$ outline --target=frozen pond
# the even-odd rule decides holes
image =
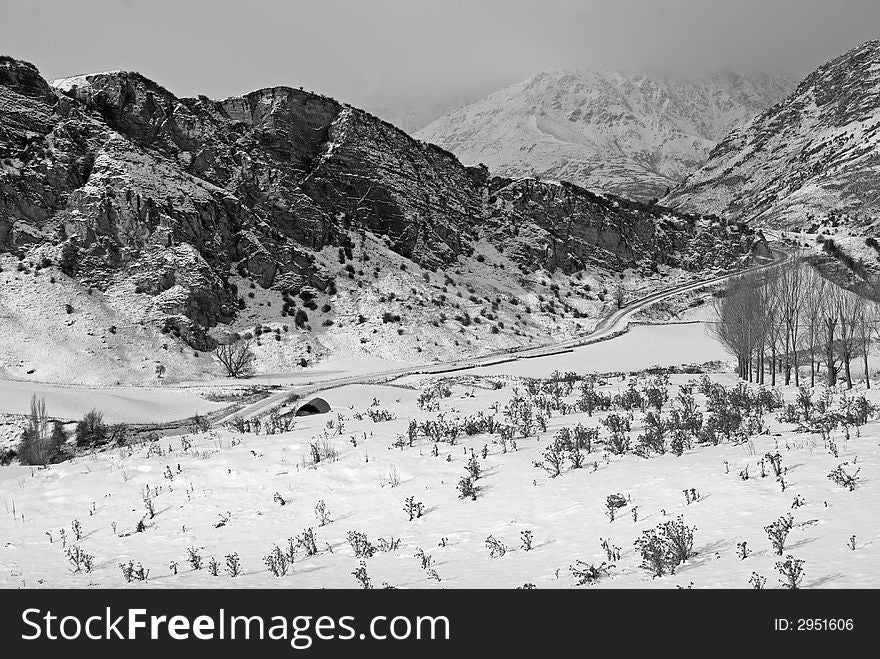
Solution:
[[[641,325],[632,326],[628,332],[616,338],[577,348],[570,352],[529,359],[525,359],[474,369],[470,372],[481,375],[509,375],[531,377],[548,377],[553,371],[582,373],[589,372],[634,371],[654,366],[666,366],[706,362],[716,360],[730,360],[731,357],[720,343],[708,334],[706,323],[688,323],[690,324]]]
[[[94,407],[103,412],[105,421],[134,423],[174,421],[226,407],[229,403],[219,403],[206,400],[193,393],[177,389],[154,389],[144,388],[68,386],[7,380],[0,380],[0,413],[25,414],[29,412],[31,397],[45,398],[48,414],[52,417],[67,419],[78,419]]]

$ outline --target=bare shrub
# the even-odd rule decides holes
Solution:
[[[764,527],[766,532],[777,555],[782,555],[787,537],[793,527],[793,518],[790,513],[782,516],[770,525]]]

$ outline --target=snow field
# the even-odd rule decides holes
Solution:
[[[880,534],[874,514],[880,501],[878,481],[880,423],[870,423],[848,442],[835,433],[840,457],[831,456],[819,436],[800,434],[768,414],[764,418],[774,436],[760,436],[743,445],[698,446],[681,456],[613,456],[596,446],[581,470],[566,469],[555,479],[535,466],[556,430],[577,425],[597,426],[604,413],[553,415],[539,437],[517,438],[517,450],[504,453],[489,435],[459,436],[453,446],[441,442],[434,458],[431,442],[421,436],[412,447],[393,448],[394,436],[406,433],[409,419],[459,418],[505,406],[518,382],[507,377],[499,390],[483,378],[458,377],[437,412],[422,411],[415,402],[428,381],[412,376],[401,382],[415,387],[346,386],[325,392],[334,412],[298,419],[293,431],[276,435],[237,434],[227,430],[163,439],[156,443],[109,450],[43,469],[17,467],[0,469],[0,585],[7,587],[125,587],[119,564],[134,560],[150,570],[148,580],[129,587],[356,587],[353,572],[360,564],[346,538],[349,531],[360,531],[377,547],[380,538],[400,540],[398,548],[363,559],[373,586],[424,587],[573,587],[576,581],[568,569],[578,559],[597,565],[607,560],[600,539],[622,548],[620,560],[594,587],[748,587],[752,571],[767,578],[767,587],[778,586],[777,560],[763,527],[790,511],[795,521],[784,552],[805,561],[804,587],[869,587],[880,582]],[[642,531],[679,516],[695,527],[695,555],[670,575],[654,579],[640,566],[632,544]],[[286,577],[272,577],[262,560],[276,542],[280,547],[311,526],[320,552],[314,556],[299,556]],[[477,501],[460,500],[456,486],[473,449],[482,468]],[[785,492],[773,477],[759,478],[757,464],[762,455],[778,450],[787,469]],[[66,529],[67,541],[95,557],[92,572],[73,572],[61,546],[60,528]],[[840,463],[857,461],[861,482],[853,492],[832,483],[826,475]],[[338,460],[308,466],[311,442],[326,439],[338,453]],[[187,565],[189,547],[220,562],[218,577]],[[605,514],[605,497],[618,493],[632,500],[611,523]],[[375,399],[397,419],[375,423],[365,415]],[[410,522],[403,510],[405,498],[424,503],[424,515]],[[225,555],[239,555],[244,573],[232,579],[225,571]],[[490,534],[508,547],[506,555],[491,559],[485,541]],[[320,527],[313,508],[319,499],[326,501],[333,521]],[[521,550],[520,534],[527,529],[534,535],[532,551]],[[143,499],[149,486],[156,517],[149,519]],[[627,383],[614,377],[601,390],[616,392]],[[752,552],[744,561],[737,556],[737,543],[745,541]],[[697,489],[700,500],[687,505],[683,489]],[[690,377],[671,376],[671,395]],[[73,542],[72,520],[82,525],[83,539]],[[419,548],[432,559],[427,570],[415,555]],[[636,413],[631,436],[641,432],[641,414]],[[737,475],[748,463],[752,477],[745,482]],[[712,375],[729,387],[736,381],[729,375]],[[344,416],[342,434],[338,434],[338,413]],[[791,509],[796,496],[805,504]],[[855,534],[855,551],[846,545]],[[146,530],[135,532],[141,518]]]

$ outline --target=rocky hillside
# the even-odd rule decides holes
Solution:
[[[665,200],[674,206],[696,212],[712,212],[766,226],[810,229],[828,222],[862,229],[876,222],[880,206],[880,39],[864,44],[825,64],[806,77],[790,96],[726,138],[713,150],[706,165]]]
[[[603,311],[605,282],[627,268],[635,279],[730,265],[750,255],[762,239],[739,225],[590,193],[576,186],[495,178],[483,167],[467,168],[444,149],[420,142],[366,112],[302,90],[279,86],[224,100],[180,98],[136,72],[112,72],[78,76],[47,83],[31,64],[3,57],[0,66],[0,320],[8,328],[0,345],[0,363],[13,377],[81,378],[75,356],[86,351],[102,364],[102,378],[138,379],[160,365],[177,378],[201,377],[216,370],[204,355],[225,332],[274,338],[263,347],[261,369],[284,371],[333,353],[360,350],[369,355],[423,361],[461,350],[475,352],[552,336],[567,322],[573,332]],[[431,335],[429,342],[400,351],[406,326]],[[72,354],[63,367],[47,359],[63,343]],[[536,303],[525,316],[516,305],[531,295]],[[471,312],[488,321],[470,323]]]
[[[626,75],[613,71],[584,73],[549,71],[495,93],[477,102],[446,114],[415,134],[419,138],[439,145],[455,153],[466,164],[485,163],[492,171],[512,177],[532,176],[573,182],[586,187],[640,199],[663,196],[668,188],[674,187],[705,162],[709,152],[731,129],[745,123],[783,97],[793,86],[787,78],[765,74],[746,76],[728,73],[706,78],[651,78],[640,74]]]

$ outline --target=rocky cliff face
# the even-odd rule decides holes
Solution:
[[[689,269],[731,263],[750,253],[761,240],[736,226],[591,193],[575,186],[495,178],[483,167],[466,168],[448,151],[413,139],[399,129],[367,113],[325,97],[281,86],[225,100],[179,98],[139,73],[113,72],[78,76],[47,83],[31,64],[4,57],[0,62],[0,252],[38,254],[87,286],[121,296],[146,296],[146,318],[202,350],[212,347],[209,328],[233,320],[245,303],[235,279],[291,295],[303,290],[332,293],[334,273],[315,255],[328,245],[349,247],[368,233],[380,237],[393,252],[431,271],[470,257],[478,241],[487,239],[529,268],[557,268],[569,273],[588,267],[609,270],[665,264]]]
[[[453,151],[466,164],[484,163],[494,172],[513,177],[535,176],[572,182],[591,189],[642,199],[661,196],[704,163],[711,148],[733,128],[743,124],[784,96],[792,86],[788,78],[766,74],[742,75],[727,73],[705,78],[664,78],[614,72],[579,72],[547,71],[443,116],[416,133],[418,137]]]
[[[711,153],[708,162],[667,198],[668,203],[688,211],[719,213],[760,225],[807,228],[830,219],[863,229],[877,220],[880,209],[880,48],[880,39],[864,44],[825,64],[806,77],[791,95],[724,139]]]

